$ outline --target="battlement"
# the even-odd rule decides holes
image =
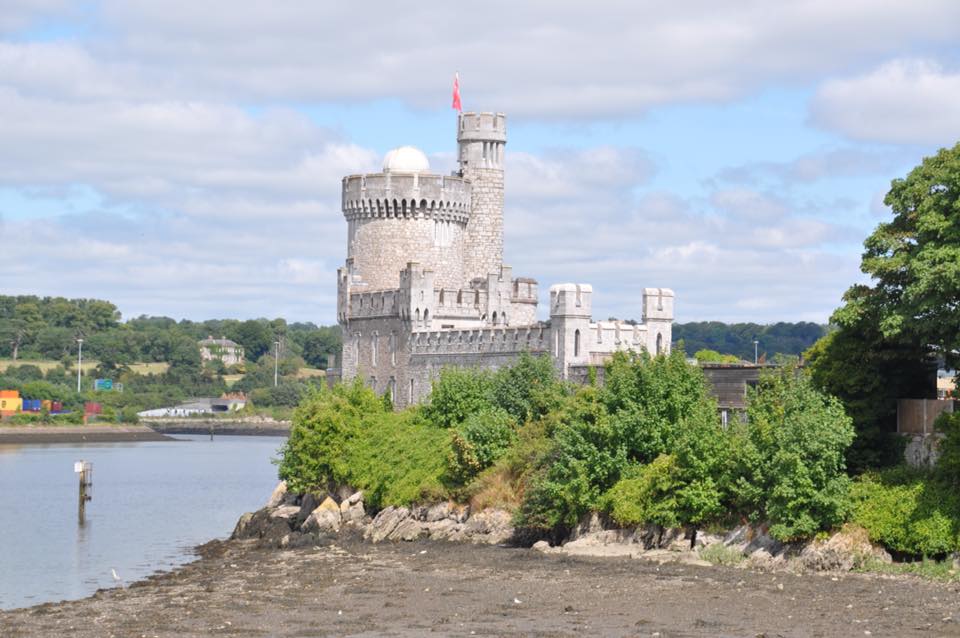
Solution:
[[[481,112],[463,112],[458,119],[458,131],[457,138],[458,142],[481,141],[506,142],[506,117],[504,113]]]
[[[471,208],[471,183],[463,177],[412,173],[388,173],[345,176],[342,181],[342,211],[349,222],[359,218],[382,217],[425,217],[465,223],[469,220]]]
[[[350,299],[349,314],[350,318],[391,317],[399,316],[400,312],[399,299],[400,290],[383,290],[383,291],[352,293]]]
[[[535,353],[548,352],[550,330],[547,324],[540,323],[533,325],[514,328],[493,328],[418,332],[411,335],[411,355],[437,354],[508,353],[530,352]]]

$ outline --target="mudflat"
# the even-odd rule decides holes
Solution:
[[[202,558],[174,572],[157,575],[126,587],[102,591],[86,599],[0,612],[0,634],[6,638],[29,636],[117,637],[256,636],[567,636],[744,636],[825,637],[848,636],[960,636],[960,586],[905,577],[846,574],[796,574],[656,563],[633,559],[591,558],[539,553],[534,550],[435,542],[370,544],[341,537],[328,545],[287,550],[256,549],[250,542],[212,542],[198,549]]]
[[[57,426],[24,426],[0,427],[0,444],[44,444],[97,442],[101,443],[137,441],[159,441],[172,440],[171,437],[143,426],[105,426],[59,425]]]

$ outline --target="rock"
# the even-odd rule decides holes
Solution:
[[[300,510],[300,506],[294,505],[281,505],[269,511],[269,517],[276,519],[283,519],[291,522],[291,526],[295,522]]]
[[[550,544],[544,540],[540,540],[533,544],[532,549],[543,552],[545,552],[551,549]]]
[[[401,521],[406,520],[410,515],[410,508],[389,506],[380,511],[367,528],[363,537],[374,542],[379,542],[385,539],[391,534]]]
[[[272,516],[275,510],[265,508],[253,513],[244,514],[238,522],[231,539],[256,539],[272,541],[277,541],[291,531],[289,518]]]
[[[769,534],[764,532],[756,535],[746,546],[743,550],[747,555],[762,550],[773,556],[777,555],[783,551],[784,544],[770,536]]]
[[[863,565],[867,560],[871,559],[890,562],[891,558],[887,552],[872,545],[865,530],[851,526],[848,526],[825,541],[814,541],[810,543],[801,551],[799,559],[801,565],[806,569],[817,571],[849,571]]]
[[[695,542],[696,548],[703,548],[715,544],[724,542],[724,538],[719,535],[698,531]]]
[[[416,540],[422,537],[426,534],[426,530],[423,524],[418,520],[411,516],[406,518],[398,523],[389,534],[387,537],[389,540],[402,541],[411,541]]]
[[[342,524],[361,524],[366,516],[362,501],[359,501],[353,504],[349,504],[349,500],[345,500],[340,505],[340,515]]]
[[[722,542],[727,546],[746,546],[750,541],[753,535],[753,529],[748,525],[741,525],[728,532],[723,538]]]
[[[440,521],[424,523],[423,526],[428,537],[434,540],[456,540],[462,533],[463,529],[463,525],[448,518]]]
[[[287,481],[281,481],[273,491],[266,505],[267,508],[273,508],[279,506],[284,500],[287,494]]]
[[[339,508],[332,509],[321,504],[313,510],[304,522],[301,528],[304,533],[335,533],[339,532],[341,525],[341,517]]]
[[[313,510],[311,510],[311,513],[317,509],[321,509],[339,513],[340,511],[340,507],[335,500],[328,496]]]
[[[355,505],[362,502],[363,498],[363,491],[356,491],[344,500],[350,505]]]
[[[429,523],[440,521],[449,517],[453,510],[453,504],[449,502],[445,502],[436,504],[428,508],[422,520]]]
[[[499,509],[486,509],[472,515],[465,523],[463,531],[465,536],[472,541],[493,544],[505,543],[514,535],[514,529],[512,525],[512,517],[510,513]]]
[[[300,527],[319,504],[318,496],[311,493],[308,493],[302,496],[300,504],[300,509],[295,523],[295,527]]]
[[[605,527],[604,523],[599,514],[594,511],[589,514],[584,516],[571,531],[568,537],[568,541],[574,541],[584,536],[598,532],[603,531]]]

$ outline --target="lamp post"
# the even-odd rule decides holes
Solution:
[[[78,346],[78,361],[77,384],[77,393],[79,394],[81,391],[81,385],[82,363],[82,352],[83,338],[77,338]]]
[[[756,366],[758,363],[758,340],[754,340],[753,342],[755,350],[755,358],[754,362]]]
[[[274,386],[277,387],[278,383],[278,367],[279,349],[280,341],[275,341],[275,361],[274,382]]]

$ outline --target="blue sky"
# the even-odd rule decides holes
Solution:
[[[552,283],[576,281],[595,285],[595,316],[637,317],[642,287],[673,287],[679,321],[826,321],[846,288],[860,279],[859,260],[863,238],[890,214],[881,203],[890,183],[937,149],[960,140],[960,4],[947,0],[909,3],[801,1],[782,5],[763,2],[592,3],[490,1],[478,6],[441,3],[347,5],[291,0],[271,3],[7,0],[0,16],[0,201],[0,292],[111,299],[127,317],[146,314],[192,318],[281,316],[325,324],[335,321],[335,271],[344,258],[346,227],[338,207],[341,175],[377,170],[386,150],[409,143],[425,150],[435,171],[453,167],[455,113],[449,107],[453,71],[460,71],[464,109],[507,112],[505,256],[517,274],[537,278],[545,292]]]

